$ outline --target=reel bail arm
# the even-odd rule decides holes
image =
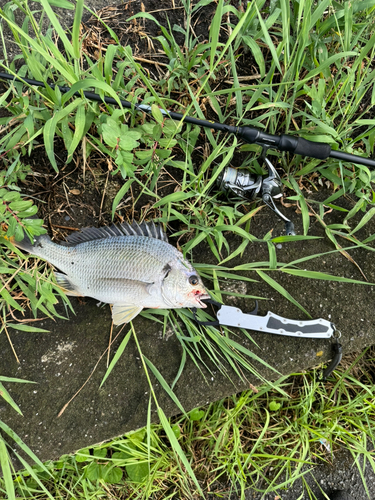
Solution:
[[[280,177],[275,169],[269,160],[265,156],[264,160],[269,172],[269,176],[263,180],[262,197],[262,201],[285,222],[285,230],[287,235],[295,235],[294,226],[293,222],[284,215],[280,211],[276,206],[274,200],[275,199],[282,197],[283,189],[282,183]]]

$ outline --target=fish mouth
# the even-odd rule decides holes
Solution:
[[[205,293],[201,293],[203,294],[197,295],[196,294],[195,298],[198,303],[200,308],[207,308],[207,304],[205,304],[201,301],[206,300],[211,298],[209,294]]]

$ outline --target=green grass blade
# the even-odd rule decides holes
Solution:
[[[12,478],[12,474],[10,466],[10,459],[4,440],[0,435],[0,465],[3,476],[4,481],[8,499],[11,500],[15,500],[16,498],[14,486]]]
[[[22,307],[16,302],[8,291],[4,288],[5,289],[1,290],[0,295],[4,300],[6,305],[7,305],[21,312],[23,312],[24,311]]]
[[[20,409],[8,392],[5,388],[1,382],[0,383],[0,395],[16,412],[23,416],[23,415]]]
[[[157,208],[164,205],[168,205],[170,203],[175,203],[180,201],[184,201],[188,199],[196,196],[197,195],[193,192],[188,193],[179,191],[180,192],[175,192],[165,196],[154,204],[154,208]]]
[[[315,271],[308,271],[296,269],[290,269],[282,268],[278,270],[288,274],[305,278],[310,279],[314,279],[332,281],[347,283],[366,285],[372,286],[375,284],[367,282],[339,276],[331,275],[326,273]]]
[[[113,73],[113,63],[115,55],[117,51],[117,47],[116,46],[112,44],[108,46],[107,51],[105,56],[104,69],[104,73],[107,85],[111,85],[111,84]]]
[[[269,34],[269,32],[265,24],[256,4],[255,5],[257,11],[259,22],[263,35],[263,37],[271,52],[273,61],[276,66],[280,72],[281,73],[283,72],[282,71],[279,60],[279,57],[276,51],[275,47]]]
[[[287,68],[289,66],[290,54],[290,5],[288,0],[280,0],[281,13],[283,34],[282,38],[284,47],[284,63]]]
[[[235,88],[236,88],[240,87],[236,68],[236,63],[234,54],[233,49],[234,48],[230,47],[229,51],[232,68],[233,76],[233,83]],[[243,111],[242,95],[241,91],[237,90],[239,91],[234,91],[236,100],[236,112],[238,117],[241,118]],[[212,96],[212,100],[216,98]],[[219,117],[222,122],[222,117],[221,119],[219,115]]]
[[[161,423],[164,429],[173,449],[177,454],[185,468],[187,472],[194,482],[200,495],[203,497],[203,493],[195,475],[188,460],[181,447],[161,407],[158,407],[158,415]]]
[[[257,270],[256,271],[261,278],[279,293],[286,298],[292,303],[296,306],[302,311],[310,318],[311,318],[310,314],[305,310],[303,306],[298,303],[287,291],[287,290],[265,273],[263,271]],[[293,271],[289,274],[293,274],[294,270],[286,270],[285,272]]]
[[[77,108],[75,120],[75,130],[72,141],[68,150],[68,157],[65,163],[69,163],[72,160],[73,154],[77,147],[79,143],[82,139],[85,131],[86,115],[86,111],[84,102]]]
[[[69,92],[64,95],[64,99],[67,100],[71,98],[74,94],[76,92],[81,90],[85,91],[86,90],[90,91],[93,88],[102,90],[111,96],[116,101],[123,113],[124,111],[120,99],[117,93],[113,90],[111,86],[106,83],[105,81],[99,80],[92,78],[87,78],[77,82],[75,82],[72,86]]]
[[[241,352],[252,359],[260,363],[267,368],[280,375],[281,375],[279,371],[267,363],[258,356],[248,349],[241,344],[229,338],[222,339],[227,345],[231,347],[235,350]],[[249,369],[249,371],[255,373],[257,377],[266,382],[266,381],[260,374],[255,372]],[[239,357],[236,362],[240,361]],[[244,365],[243,361],[241,364]],[[268,382],[271,384],[273,382]]]
[[[40,0],[40,1],[47,16],[55,30],[59,36],[63,44],[66,51],[74,58],[75,54],[72,45],[67,36],[63,28],[57,18],[48,0]],[[77,0],[77,4],[81,4],[82,0]],[[80,10],[79,5],[78,7],[78,13]],[[77,16],[77,10],[76,11]]]
[[[211,47],[210,52],[210,72],[213,72],[214,65],[216,52],[217,50],[220,31],[221,23],[223,12],[223,0],[219,0],[216,8],[214,17],[211,23],[210,31],[209,36],[210,34],[210,43]]]
[[[27,380],[10,377],[0,376],[0,381],[2,382],[6,382],[23,383],[35,383],[37,382]],[[8,324],[7,326],[9,326]]]
[[[344,49],[345,51],[349,51],[351,47],[351,39],[353,34],[352,30],[353,14],[353,6],[351,2],[345,2],[344,7],[344,17],[345,21],[344,36]]]
[[[249,36],[244,35],[243,38],[244,43],[249,47],[259,68],[259,71],[262,79],[265,75],[265,61],[261,50],[258,44]],[[239,116],[241,116],[240,113]]]
[[[17,458],[23,466],[24,468],[30,475],[43,491],[47,497],[51,500],[56,500],[56,497],[53,497],[42,482],[38,475],[30,464],[26,462],[22,456],[21,456],[16,452],[14,452]],[[43,473],[44,472],[48,473],[48,475],[51,475],[47,468],[42,464]]]
[[[46,123],[44,127],[43,132],[44,143],[47,155],[55,171],[58,172],[58,168],[55,157],[54,150],[54,145],[55,135],[57,123],[70,113],[77,107],[81,104],[82,100],[80,99],[75,99],[74,101],[64,108],[54,114]]]
[[[300,81],[301,84],[307,82],[320,73],[323,73],[325,69],[327,69],[331,67],[338,61],[345,58],[356,57],[358,54],[354,51],[347,51],[342,53],[332,55],[325,61],[314,69],[309,72],[304,79]]]
[[[186,415],[186,413],[182,405],[160,372],[150,360],[144,356],[143,357],[146,363],[150,369],[165,391],[172,400],[180,410],[182,413]]]
[[[72,46],[73,54],[76,59],[79,59],[80,55],[80,27],[81,23],[84,4],[84,0],[76,0],[75,11],[72,33]]]
[[[99,388],[101,388],[104,383],[112,371],[114,367],[124,351],[131,336],[132,331],[130,329],[129,331],[124,338],[121,343],[117,350],[115,355],[112,360],[100,384]]]
[[[186,352],[186,351],[183,347],[182,354],[180,365],[177,373],[176,376],[171,385],[171,390],[172,390],[179,379],[182,373],[186,363],[186,357],[187,359]]]
[[[298,241],[311,240],[318,239],[322,239],[322,237],[317,236],[297,235],[287,235],[283,236],[278,236],[274,238],[270,239],[274,244],[287,242]]]
[[[113,201],[112,208],[112,219],[113,221],[116,211],[116,210],[120,202],[128,191],[130,187],[134,180],[135,179],[128,179],[126,182],[120,189],[116,195]]]
[[[269,254],[269,261],[270,269],[274,269],[273,270],[277,268],[277,263],[276,248],[273,242],[271,241],[267,241],[267,243]]]
[[[41,333],[48,333],[49,331],[50,330],[43,329],[29,325],[20,323],[18,324],[7,323],[7,327],[10,327],[16,330],[28,332]],[[24,382],[34,383],[35,382],[25,381]]]
[[[375,214],[375,207],[373,207],[363,216],[361,220],[357,225],[352,231],[350,231],[349,235],[353,235],[355,233],[367,224]]]
[[[69,10],[74,10],[74,5],[70,2],[67,0],[48,0],[49,4],[54,7],[63,8]],[[35,0],[35,1],[40,3],[42,1],[40,0]]]
[[[51,475],[49,471],[35,454],[9,426],[0,420],[0,429],[7,434],[10,438],[14,440],[17,445],[44,471],[50,476]]]

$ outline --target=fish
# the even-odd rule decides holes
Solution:
[[[132,320],[145,308],[175,309],[180,308],[207,308],[203,301],[210,298],[198,273],[177,249],[168,242],[167,236],[160,225],[156,225],[152,222],[138,224],[134,222],[110,226],[85,228],[67,237],[67,241],[60,244],[54,243],[48,235],[44,234],[36,237],[32,244],[27,235],[19,242],[13,240],[13,244],[22,250],[45,260],[60,271],[55,271],[56,282],[67,295],[83,297],[91,297],[103,303],[112,304],[112,317],[114,325],[121,325]]]

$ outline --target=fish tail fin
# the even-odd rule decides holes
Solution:
[[[54,272],[58,286],[63,290],[66,295],[73,296],[83,296],[81,292],[77,286],[70,280],[68,276],[62,273],[56,272]]]
[[[23,238],[19,241],[16,240],[14,236],[7,239],[15,246],[20,249],[29,253],[37,254],[35,247],[39,244],[41,240],[50,241],[50,237],[46,234],[44,234],[37,236],[33,236],[33,240],[32,242],[28,234],[24,230],[23,234]],[[37,219],[38,216],[34,215],[28,218],[31,219]]]
[[[24,238],[20,241],[16,241],[14,237],[9,238],[10,242],[15,246],[20,249],[29,253],[37,253],[35,249],[38,245],[39,241],[42,239],[50,239],[48,235],[44,234],[39,236],[34,237],[33,244],[31,241],[28,235],[24,233]]]

